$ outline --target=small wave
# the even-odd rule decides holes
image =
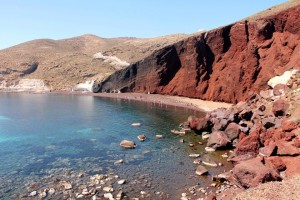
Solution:
[[[1,115],[0,115],[0,120],[9,120],[11,119],[5,116]]]

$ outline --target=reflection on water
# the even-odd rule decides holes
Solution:
[[[58,95],[40,94],[16,94],[0,93],[0,193],[3,197],[9,197],[26,190],[25,185],[49,174],[58,173],[63,169],[82,171],[92,174],[107,172],[113,170],[118,174],[130,181],[147,175],[149,182],[154,183],[146,190],[163,192],[176,195],[184,191],[179,188],[184,188],[187,184],[208,183],[208,178],[199,178],[194,175],[195,166],[188,154],[203,151],[203,147],[197,144],[199,138],[192,135],[183,136],[185,140],[196,143],[193,148],[179,142],[180,136],[171,134],[170,130],[175,128],[190,115],[195,113],[191,110],[166,106],[157,107],[150,103],[143,103],[116,99],[112,100],[89,96]],[[122,139],[134,140],[137,144],[137,148],[133,150],[120,149],[119,144]],[[136,136],[143,133],[149,138],[143,143],[138,141]],[[124,164],[115,166],[114,161],[124,159]],[[142,127],[131,127],[134,122],[142,123]],[[163,139],[154,138],[156,134],[165,135]],[[211,169],[211,173],[217,172],[221,169]],[[132,193],[138,192],[144,188],[138,190],[130,189]]]

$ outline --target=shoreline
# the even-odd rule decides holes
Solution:
[[[133,100],[143,102],[154,103],[173,106],[177,107],[181,107],[191,109],[196,111],[209,112],[214,110],[218,108],[228,108],[232,106],[232,104],[222,103],[220,102],[206,101],[199,99],[194,99],[186,97],[173,96],[157,94],[132,93],[92,93],[87,95],[102,97],[107,98],[123,99],[128,100]],[[73,94],[75,93],[70,93]]]
[[[204,100],[178,96],[174,96],[158,94],[133,93],[98,93],[86,92],[64,91],[41,92],[29,91],[0,91],[2,93],[21,93],[44,94],[57,94],[76,95],[95,96],[105,98],[118,99],[131,100],[150,103],[166,105],[177,107],[180,107],[202,112],[209,112],[219,108],[228,108],[232,106],[232,104],[220,102],[208,101]]]
[[[76,95],[95,96],[105,98],[132,100],[136,101],[143,102],[166,105],[177,107],[180,107],[202,112],[209,112],[219,108],[231,108],[232,104],[220,102],[209,101],[198,99],[191,98],[187,97],[174,96],[158,94],[133,93],[97,93],[87,92],[65,91],[53,91],[49,92],[37,91],[6,91],[0,90],[0,93],[20,93],[43,94],[57,94]]]

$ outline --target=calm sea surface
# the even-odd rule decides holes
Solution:
[[[170,133],[171,129],[177,128],[180,123],[186,120],[189,115],[202,115],[187,109],[155,105],[151,103],[144,103],[114,99],[107,99],[98,97],[88,96],[45,94],[21,94],[0,93],[0,198],[8,199],[17,197],[21,194],[28,193],[28,186],[33,182],[44,180],[48,176],[57,177],[61,171],[81,171],[89,175],[112,172],[127,180],[128,184],[133,181],[140,181],[147,178],[147,184],[132,186],[126,191],[129,195],[133,196],[143,190],[152,193],[163,192],[171,197],[180,195],[186,186],[198,184],[208,184],[211,178],[199,177],[195,175],[195,166],[192,159],[187,156],[191,153],[199,153],[203,151],[203,146],[188,147],[188,142],[199,142],[201,137],[191,134],[183,137],[187,142],[179,143],[180,136]],[[122,139],[134,140],[137,145],[137,149],[127,150],[120,148],[119,144]],[[137,141],[137,135],[145,133],[148,139],[144,143]],[[115,166],[114,161],[123,159],[125,163]],[[142,123],[141,127],[132,127],[131,124],[137,122]],[[165,135],[164,139],[155,139],[156,134]],[[210,169],[211,173],[217,173],[219,169]],[[215,157],[220,160],[220,155]]]

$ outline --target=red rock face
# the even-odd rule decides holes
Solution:
[[[145,92],[175,95],[199,98],[209,100],[222,101],[235,103],[239,101],[245,100],[250,92],[258,92],[263,89],[267,89],[267,82],[271,77],[281,74],[285,71],[300,66],[300,19],[300,7],[299,6],[281,12],[271,16],[253,21],[243,21],[210,31],[204,34],[192,37],[160,50],[144,60],[132,65],[128,68],[117,72],[111,76],[99,85],[99,91],[110,91],[114,89],[119,89],[125,92]]]

